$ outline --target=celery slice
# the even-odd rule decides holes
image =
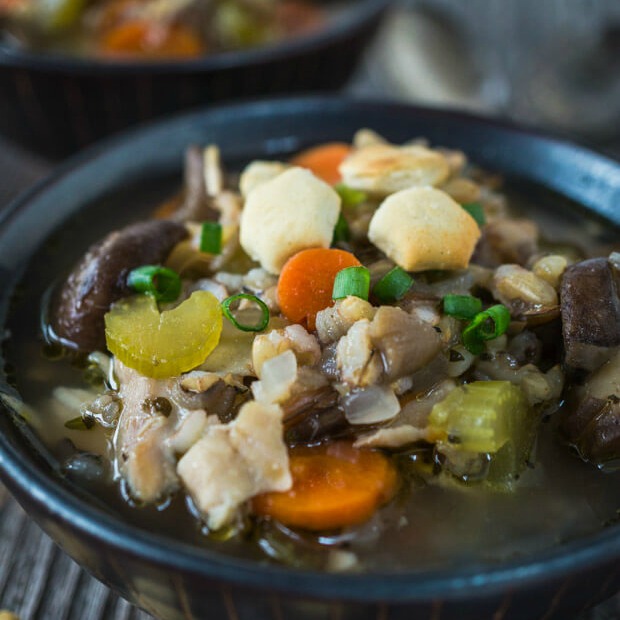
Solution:
[[[509,487],[526,465],[536,433],[536,413],[529,407],[521,389],[507,381],[478,381],[457,388],[450,392],[446,398],[434,406],[429,417],[429,426],[439,434],[443,433],[446,438],[440,443],[448,443],[450,448],[472,453],[489,454],[491,459],[486,481],[494,485]]]
[[[527,417],[527,404],[521,389],[506,381],[477,381],[452,390],[447,397],[433,407],[429,420],[430,426],[445,432],[450,442],[467,451],[486,453],[495,453],[512,437],[520,422]]]

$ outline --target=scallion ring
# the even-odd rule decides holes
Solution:
[[[127,277],[127,285],[132,289],[137,292],[153,296],[158,302],[171,302],[176,300],[179,296],[182,288],[180,276],[174,270],[158,265],[145,265],[132,270]]]
[[[250,294],[240,293],[227,298],[221,302],[222,311],[225,317],[239,330],[247,332],[260,332],[265,330],[269,324],[270,316],[270,312],[268,307],[261,299],[254,295]],[[258,307],[261,313],[260,321],[253,325],[239,322],[232,312],[231,305],[244,299],[255,303]]]
[[[482,301],[475,297],[468,295],[462,295],[450,294],[443,297],[442,302],[444,314],[463,320],[472,320],[476,315],[482,311]]]
[[[200,251],[203,252],[213,254],[220,254],[222,250],[222,226],[218,222],[206,221],[202,223],[200,242]]]
[[[346,208],[356,207],[367,200],[367,194],[362,191],[354,189],[342,183],[337,183],[334,188],[341,198],[342,206]]]
[[[480,203],[475,202],[461,205],[463,209],[469,213],[477,223],[479,227],[483,227],[486,222],[486,218],[484,210]]]
[[[462,333],[462,337],[463,345],[472,353],[476,355],[480,354],[484,349],[484,342],[498,337],[506,332],[510,323],[510,313],[507,307],[501,304],[499,304],[477,314],[465,328]]]
[[[381,303],[388,303],[400,300],[410,289],[414,282],[413,278],[404,270],[401,267],[395,266],[383,276],[379,280],[373,288],[373,294]]]
[[[347,221],[341,213],[334,229],[332,241],[332,245],[333,245],[339,242],[345,242],[350,240],[350,231]]]
[[[370,274],[368,268],[361,266],[353,266],[341,270],[336,275],[334,282],[332,294],[332,299],[336,300],[344,298],[348,296],[355,296],[368,301],[370,282]]]

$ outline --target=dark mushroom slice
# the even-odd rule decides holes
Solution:
[[[614,353],[614,348],[620,346],[620,272],[607,258],[594,258],[569,266],[563,275],[560,292],[562,327],[565,351],[565,365],[570,369],[594,370],[603,364]]]
[[[111,304],[131,292],[126,283],[127,274],[133,269],[142,265],[163,263],[173,247],[188,235],[186,228],[178,223],[161,220],[154,220],[131,225],[119,231],[112,232],[100,242],[91,247],[75,267],[54,298],[50,309],[48,336],[71,349],[83,352],[105,349],[104,316]]]
[[[378,309],[370,327],[370,337],[374,346],[380,353],[384,368],[385,378],[389,381],[395,381],[402,377],[408,376],[425,367],[440,354],[443,348],[443,344],[440,334],[429,324],[397,307],[383,306]]]
[[[190,146],[185,152],[184,185],[183,200],[181,206],[172,215],[171,219],[178,222],[195,221],[218,221],[220,214],[213,204],[213,198],[223,190],[223,173],[219,159],[219,152],[216,147],[208,147],[204,149],[197,146]]]
[[[583,459],[601,465],[620,459],[620,348],[613,357],[594,373],[589,376],[583,385],[574,387],[568,394],[562,414],[560,429],[566,438],[577,450]]]

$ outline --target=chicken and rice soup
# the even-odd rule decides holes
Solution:
[[[30,396],[22,412],[60,461],[63,475],[88,490],[100,505],[148,528],[235,554],[330,570],[409,569],[515,556],[594,531],[616,519],[620,505],[617,467],[620,459],[620,251],[615,233],[599,244],[593,235],[581,245],[548,233],[547,226],[522,215],[504,193],[498,176],[478,169],[462,152],[429,145],[421,139],[397,146],[365,128],[350,143],[324,143],[281,161],[251,161],[236,175],[225,173],[217,145],[187,149],[183,190],[156,208],[152,217],[107,233],[52,288],[41,304],[46,356],[33,364],[19,389]]]

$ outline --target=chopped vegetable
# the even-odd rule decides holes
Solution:
[[[188,371],[202,363],[218,343],[222,327],[222,312],[217,298],[209,292],[198,290],[176,308],[159,313],[154,299],[149,296],[134,296],[117,302],[105,316],[106,340],[108,349],[125,365],[149,377],[164,378]]]
[[[239,330],[249,332],[260,332],[265,330],[269,324],[270,316],[269,308],[261,299],[254,295],[248,294],[238,294],[227,298],[221,304],[224,316]],[[257,305],[260,311],[260,318],[256,324],[248,324],[242,323],[232,314],[231,305],[242,300],[247,300],[252,302]]]
[[[90,417],[84,417],[80,415],[65,422],[64,426],[68,429],[73,430],[78,430],[82,431],[92,429],[95,425],[95,421]]]
[[[290,162],[294,165],[309,169],[315,175],[331,185],[338,183],[341,179],[339,167],[342,162],[351,152],[351,146],[345,143],[335,142],[324,144],[305,150],[294,157]]]
[[[475,297],[468,295],[462,295],[450,294],[443,297],[442,301],[444,314],[463,320],[472,320],[476,315],[482,311],[482,301]]]
[[[444,431],[448,441],[456,445],[463,450],[485,453],[496,453],[510,437],[515,422],[527,415],[527,403],[521,389],[506,381],[476,381],[452,390],[442,401],[433,406],[429,419],[429,425],[435,429]]]
[[[335,227],[332,241],[332,245],[344,241],[349,241],[351,237],[349,227],[347,221],[341,213]]]
[[[466,326],[462,333],[463,344],[470,352],[476,355],[480,354],[484,349],[484,341],[492,340],[505,333],[510,323],[510,312],[506,306],[499,304],[475,315],[470,324]]]
[[[290,258],[283,267],[279,278],[277,288],[279,304],[284,315],[291,321],[295,323],[306,324],[311,331],[315,328],[315,320],[317,312],[333,304],[332,294],[335,279],[338,272],[347,267],[360,265],[358,259],[352,254],[343,250],[335,249],[313,248],[299,252]]]
[[[377,508],[391,499],[397,489],[397,473],[387,458],[381,453],[352,447],[347,441],[312,447],[298,447],[290,450],[290,467],[293,478],[293,486],[290,491],[281,493],[268,493],[255,497],[252,503],[253,510],[257,514],[274,518],[286,525],[311,530],[327,530],[359,524],[369,519]]]
[[[383,276],[379,280],[375,285],[372,292],[375,297],[382,303],[390,303],[402,299],[412,286],[414,282],[413,278],[402,268],[395,266]]]
[[[200,251],[203,252],[213,254],[220,254],[222,250],[222,226],[218,222],[207,221],[202,223],[200,242]]]
[[[536,413],[528,406],[523,390],[507,381],[477,381],[452,390],[447,397],[434,406],[429,417],[429,426],[437,433],[444,431],[446,438],[445,442],[455,449],[477,453],[487,453],[493,455],[487,478],[488,482],[502,484],[512,481],[525,466],[531,450],[536,430]]]
[[[347,208],[351,208],[359,205],[367,200],[367,195],[365,192],[351,188],[343,183],[337,183],[334,188],[340,196],[342,203],[342,207]]]
[[[127,285],[136,292],[143,293],[151,296],[156,300],[162,302],[171,302],[177,299],[181,291],[181,281],[179,275],[173,270],[162,266],[154,265],[145,265],[132,270],[127,277]]]
[[[344,269],[337,273],[334,282],[332,297],[335,300],[342,299],[349,296],[354,296],[368,301],[370,281],[370,274],[368,268],[361,266],[352,266]]]
[[[103,34],[99,42],[99,53],[103,55],[118,56],[138,56],[144,58],[193,58],[201,55],[205,51],[202,44],[196,35],[188,28],[180,24],[162,24],[152,21],[141,19],[134,19],[121,23]]]
[[[475,203],[462,204],[462,208],[470,214],[480,227],[484,226],[486,222],[486,218],[484,210],[481,204],[474,202]]]

